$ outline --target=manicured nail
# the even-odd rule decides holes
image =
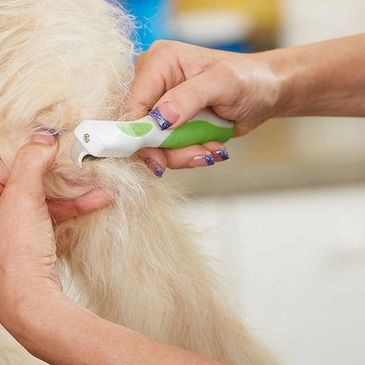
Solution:
[[[151,160],[147,160],[146,163],[149,168],[156,176],[160,178],[164,175],[165,171],[165,169],[163,168],[157,163]]]
[[[153,108],[150,112],[149,114],[159,125],[162,131],[170,127],[173,123],[177,122],[180,116],[177,109],[172,103],[168,102],[162,104],[158,107]]]
[[[33,135],[31,139],[33,142],[45,144],[49,145],[53,145],[55,142],[58,136],[58,132],[54,129],[41,128],[37,133]]]
[[[53,128],[50,128],[45,127],[41,128],[37,131],[44,132],[45,132],[54,136],[57,138],[59,134],[58,130],[57,130]]]
[[[192,159],[189,164],[189,166],[193,168],[198,167],[202,167],[211,166],[215,164],[215,161],[213,155],[206,155],[202,156],[197,156]]]
[[[228,160],[230,158],[228,150],[224,148],[220,150],[214,151],[212,153],[216,162],[219,162]]]

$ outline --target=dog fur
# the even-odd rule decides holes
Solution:
[[[85,186],[106,189],[112,196],[114,202],[111,207],[61,224],[56,227],[56,233],[60,270],[65,278],[71,278],[73,297],[102,317],[140,332],[157,340],[210,356],[235,365],[259,365],[274,364],[273,360],[251,337],[235,315],[223,301],[224,295],[204,256],[198,249],[189,228],[179,219],[174,207],[177,197],[136,158],[103,160],[86,162],[84,169],[80,169],[70,160],[70,148],[73,142],[73,130],[80,121],[86,119],[116,120],[123,117],[122,105],[133,76],[133,46],[129,37],[133,21],[121,10],[105,0],[0,0],[0,158],[10,170],[17,150],[41,127],[54,128],[60,132],[60,150],[54,166],[44,179],[48,198],[57,199],[71,199],[85,192]],[[5,331],[0,340],[0,364],[18,365],[42,363],[26,352]]]

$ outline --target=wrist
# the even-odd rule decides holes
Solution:
[[[0,308],[0,322],[12,336],[30,352],[34,355],[36,355],[41,346],[47,346],[47,342],[51,335],[50,331],[51,327],[51,323],[56,326],[60,324],[58,320],[62,321],[62,315],[58,314],[60,308],[66,305],[76,305],[60,291],[53,288],[44,289],[40,290],[33,286],[28,288],[22,285],[12,286],[12,290],[3,290],[5,291]]]
[[[269,119],[279,117],[285,110],[290,94],[289,90],[291,75],[285,71],[280,62],[281,55],[276,50],[244,55],[240,55],[241,59],[240,68],[242,77],[240,78],[241,84],[239,95],[246,95],[245,99],[240,96],[239,102],[243,117],[242,119],[245,123],[248,119],[252,124],[252,120],[256,126],[264,122]]]
[[[84,324],[88,322],[96,316],[61,293],[56,293],[55,295],[45,296],[36,296],[31,300],[25,301],[18,305],[13,317],[17,319],[7,329],[16,339],[23,346],[34,356],[48,363],[58,364],[71,363],[81,363],[80,357],[77,351],[88,334],[83,328]],[[73,361],[76,357],[77,361]]]
[[[259,53],[254,56],[261,61],[270,71],[272,75],[272,81],[276,86],[276,98],[269,111],[269,118],[275,118],[293,116],[300,112],[297,110],[295,94],[295,86],[300,73],[300,67],[288,53],[288,49],[279,49],[275,50]]]
[[[52,301],[57,301],[61,298],[67,298],[63,293],[62,285],[57,276],[50,273],[45,274],[33,268],[27,268],[24,264],[22,269],[14,268],[12,264],[9,270],[4,263],[2,273],[0,276],[0,287],[3,295],[0,304],[0,322],[11,331],[17,331],[22,332],[25,324],[31,319],[37,319],[32,315],[32,310],[43,307]]]
[[[265,62],[271,70],[280,85],[277,102],[273,108],[273,117],[318,116],[365,116],[365,105],[363,101],[365,97],[365,77],[362,70],[365,53],[363,46],[365,35],[327,41],[296,47],[275,50],[255,55]]]

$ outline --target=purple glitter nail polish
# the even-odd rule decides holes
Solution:
[[[158,165],[156,166],[155,167],[153,171],[156,176],[160,178],[164,175],[165,171],[166,170],[162,168],[162,167]]]
[[[159,125],[162,131],[163,130],[168,129],[172,124],[162,116],[158,107],[154,108],[150,111],[149,116],[151,116]]]
[[[163,168],[157,163],[149,159],[145,160],[145,162],[148,167],[156,176],[160,178],[164,175],[165,171],[165,169]]]
[[[52,128],[43,127],[38,129],[39,132],[45,132],[50,134],[55,137],[58,137],[59,133],[56,129]]]
[[[229,153],[227,149],[221,149],[223,150],[219,150],[215,151],[216,162],[217,161],[225,161],[229,159],[230,158]]]
[[[206,161],[207,165],[207,166],[211,166],[215,164],[215,161],[213,156],[211,155],[207,155],[202,158]]]
[[[195,168],[200,167],[204,167],[211,166],[215,164],[215,160],[213,155],[206,155],[202,156],[197,156],[192,159],[189,164],[190,167]]]

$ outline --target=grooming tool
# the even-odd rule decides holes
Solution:
[[[212,110],[204,110],[194,118],[176,129],[170,129],[162,131],[154,118],[150,115],[135,121],[106,121],[88,120],[81,122],[74,132],[77,140],[71,150],[71,157],[81,168],[83,159],[87,156],[91,156],[100,158],[111,157],[128,157],[132,155],[140,149],[145,147],[162,148],[181,148],[196,144],[201,145],[211,141],[226,142],[233,137],[234,129],[234,123],[230,122],[219,117]]]

